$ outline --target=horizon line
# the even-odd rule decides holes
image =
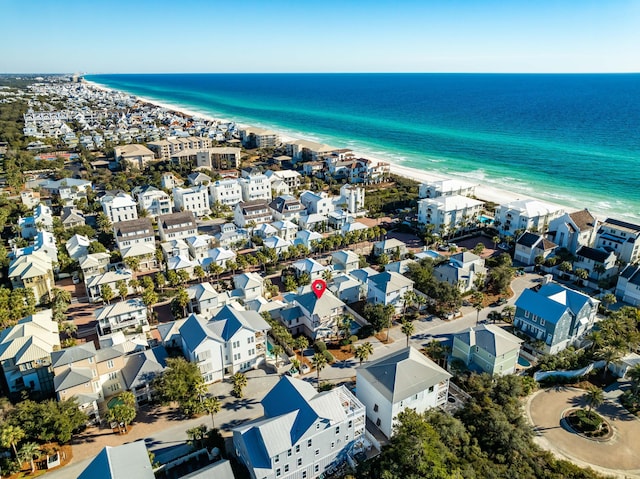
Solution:
[[[379,74],[392,75],[396,74],[409,75],[527,75],[629,75],[640,74],[640,71],[609,71],[605,72],[599,71],[559,72],[494,72],[490,71],[476,72],[471,71],[467,72],[445,71],[432,72],[426,71],[336,71],[329,72],[315,71],[308,72],[304,71],[278,72],[257,71],[253,72],[232,71],[226,72],[112,72],[7,72],[0,73],[0,76],[19,75],[29,76],[52,75],[79,75],[83,76],[94,75],[185,75],[289,75],[334,75],[338,74],[343,75],[349,74],[358,75]]]

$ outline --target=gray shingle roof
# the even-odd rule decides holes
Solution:
[[[450,374],[414,348],[410,347],[356,368],[359,376],[370,384],[392,403],[399,402],[440,383],[450,378]]]

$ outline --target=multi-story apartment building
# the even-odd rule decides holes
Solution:
[[[25,390],[40,392],[46,395],[53,393],[53,376],[51,366],[51,355],[56,349],[60,349],[60,341],[57,322],[52,320],[52,310],[48,309],[36,313],[20,320],[16,325],[0,331],[0,364],[4,377],[4,381],[9,393],[13,394]]]
[[[607,218],[600,226],[597,232],[595,247],[609,251],[613,251],[620,260],[630,264],[637,263],[640,258],[640,225],[629,223],[611,218]]]
[[[239,130],[240,138],[244,147],[249,148],[274,148],[280,144],[280,137],[278,133],[274,131],[266,129],[254,127],[247,127]]]
[[[244,201],[264,200],[269,201],[272,199],[271,184],[267,176],[260,174],[258,175],[252,175],[238,179],[242,192],[242,196]]]
[[[195,216],[199,217],[208,216],[211,212],[209,205],[209,195],[207,187],[203,185],[201,185],[188,188],[173,188],[174,205],[177,210],[184,211],[189,211],[193,212]]]
[[[99,199],[104,213],[109,219],[113,223],[130,220],[138,218],[137,208],[137,204],[129,194],[122,192],[115,195],[108,194]]]
[[[234,429],[233,440],[236,455],[247,467],[253,479],[310,479],[322,476],[333,466],[347,460],[346,454],[358,452],[356,444],[361,443],[365,433],[366,418],[364,405],[344,386],[320,393],[308,382],[282,375],[280,380],[261,401],[264,411],[264,417]]]
[[[445,180],[436,180],[421,184],[419,190],[419,198],[433,198],[441,196],[451,196],[455,195],[466,196],[474,196],[476,185],[474,184],[459,180],[453,179],[447,179]]]
[[[115,160],[119,163],[124,163],[131,167],[143,170],[147,164],[155,160],[154,153],[153,151],[143,145],[137,144],[132,144],[128,145],[120,146],[114,149]]]
[[[475,226],[482,209],[483,203],[473,199],[458,195],[423,199],[418,202],[418,222],[423,225],[434,225],[434,233],[445,235],[461,229],[466,229]]]
[[[211,140],[207,137],[195,137],[180,138],[170,138],[163,140],[148,143],[148,147],[153,151],[158,159],[168,160],[175,156],[180,156],[180,153],[190,150],[202,150],[210,148]]]
[[[502,235],[514,235],[516,231],[531,231],[544,233],[548,229],[550,222],[566,213],[562,207],[534,200],[525,199],[513,201],[499,206],[496,210],[495,215],[495,225]]]
[[[227,179],[223,180],[219,180],[214,182],[209,185],[209,190],[211,205],[218,203],[219,204],[232,207],[243,200],[242,189],[237,179]]]
[[[241,148],[233,147],[211,147],[196,153],[196,157],[195,166],[199,168],[204,168],[214,170],[226,170],[235,169],[240,166]]]
[[[166,215],[160,215],[158,218],[158,229],[160,241],[163,242],[179,239],[184,239],[197,234],[197,224],[193,212],[189,211],[185,211]]]

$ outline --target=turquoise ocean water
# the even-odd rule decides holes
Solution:
[[[640,220],[640,74],[573,75],[473,74],[131,74],[127,75],[89,75],[88,80],[146,98],[220,118],[276,129],[288,136],[313,139],[338,147],[346,147],[405,166],[474,180],[496,187],[579,208],[587,207],[601,214]]]

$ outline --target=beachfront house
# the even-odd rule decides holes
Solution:
[[[626,222],[611,218],[607,218],[598,228],[595,245],[595,248],[613,251],[620,260],[626,263],[636,263],[640,258],[640,225]]]
[[[517,200],[502,204],[496,209],[495,216],[495,226],[501,235],[514,236],[518,232],[530,231],[543,233],[547,231],[550,222],[564,215],[565,211],[562,207],[531,199]]]
[[[365,405],[367,418],[388,438],[392,436],[394,423],[398,414],[408,408],[413,409],[418,413],[422,413],[429,409],[444,405],[448,399],[449,380],[453,376],[413,347],[408,347],[359,366],[356,370],[357,397]]]
[[[626,265],[618,277],[615,293],[616,297],[624,302],[633,306],[640,306],[640,265]]]
[[[472,228],[476,225],[484,203],[464,196],[456,195],[433,198],[427,198],[423,199],[418,202],[418,223],[425,226],[429,225],[433,225],[433,232],[442,236],[450,235],[458,231],[465,231]]]
[[[527,266],[534,265],[537,258],[545,259],[553,253],[556,249],[557,245],[543,236],[539,234],[529,232],[525,232],[517,239],[516,243],[514,257],[514,261]]]
[[[565,213],[561,216],[549,222],[548,231],[547,235],[552,241],[560,247],[564,247],[570,252],[575,255],[578,249],[583,246],[591,247],[594,244],[598,227],[598,220],[586,209],[570,213]]]

